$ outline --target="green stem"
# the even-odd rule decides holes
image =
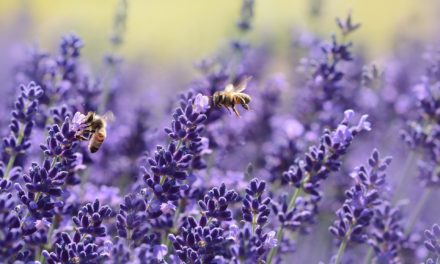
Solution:
[[[41,194],[41,192],[37,192],[35,198],[34,197],[34,202],[37,203],[39,198],[40,198]]]
[[[4,179],[6,180],[9,179],[9,175],[11,168],[12,170],[13,165],[15,162],[17,155],[15,152],[10,158],[8,162],[7,166],[5,170],[5,174],[3,175],[5,175]]]
[[[165,232],[165,244],[168,250],[168,252],[166,256],[165,255],[165,260],[168,261],[169,261],[169,256],[171,255],[173,248],[171,242],[168,238],[167,234]],[[177,227],[177,222],[179,218],[182,205],[180,201],[176,210],[175,214],[173,218],[173,225]],[[171,233],[173,232],[172,230]]]
[[[257,223],[257,214],[253,214],[252,225],[252,234],[255,234],[255,232],[257,224],[256,221]]]
[[[335,262],[333,263],[335,264],[339,264],[341,261],[347,245],[350,237],[351,235],[352,230],[352,226],[354,226],[354,223],[353,223],[351,224],[350,224],[349,228],[344,238],[339,247]]]
[[[53,233],[55,229],[55,225],[58,225],[58,223],[56,223],[56,217],[53,217],[53,220],[48,231],[47,238],[47,243],[43,245],[43,246],[38,252],[38,254],[36,258],[37,259],[39,260],[41,264],[44,264],[45,262],[44,256],[42,254],[43,249],[50,250],[51,246],[51,240]]]
[[[58,160],[58,156],[54,156],[56,157],[52,160],[51,167],[52,168],[54,168]]]
[[[364,259],[363,263],[366,264],[370,264],[373,258],[373,254],[374,252],[372,248],[369,248],[369,249]]]
[[[412,214],[411,214],[407,225],[405,229],[405,234],[408,235],[412,230],[414,226],[422,211],[432,192],[432,189],[429,188],[424,191],[422,196],[415,207],[412,211]]]
[[[344,238],[339,248],[336,259],[334,264],[339,264],[341,262],[342,258],[343,255],[345,250],[348,243],[348,239],[349,235],[351,232],[351,225],[348,233]]]
[[[406,160],[405,163],[403,170],[403,175],[399,181],[399,182],[395,189],[393,201],[396,202],[402,195],[403,189],[404,191],[404,186],[406,186],[407,179],[409,175],[410,175],[417,156],[415,151],[411,151]]]
[[[48,237],[48,242],[46,243],[45,248],[50,247],[51,242],[51,238],[55,229],[54,226],[55,226],[55,222],[53,220],[53,223],[52,223],[48,232],[47,239]]]
[[[168,263],[169,260],[169,257],[172,251],[171,252],[172,248],[171,242],[166,235],[165,233],[165,240],[166,238],[165,246],[166,246],[168,250],[166,256],[165,255],[165,259]]]
[[[279,246],[281,243],[283,235],[283,226],[281,226],[279,230],[277,232],[277,243],[279,244],[272,248],[269,254],[267,264],[271,264],[274,256],[277,254]]]
[[[278,231],[277,232],[277,237],[278,245],[272,248],[269,254],[267,264],[271,264],[272,261],[274,256],[277,254],[279,247],[282,241],[283,226],[281,225]],[[294,195],[293,195],[289,204],[288,211],[292,210],[295,206],[297,199],[299,196],[301,192],[301,188],[297,188],[295,191]]]
[[[180,148],[183,142],[183,141],[184,140],[180,139],[177,144],[176,146],[176,150],[177,152]]]
[[[179,219],[181,208],[181,204],[179,201],[178,208],[177,206],[176,210],[173,220],[173,224],[177,224],[178,219]]]
[[[301,192],[301,188],[297,188],[295,191],[295,192],[289,204],[288,210],[290,211],[291,210],[295,207],[296,201],[299,196],[299,195]]]
[[[45,262],[44,256],[42,255],[42,251],[40,251],[36,253],[36,258],[34,259],[36,259],[42,264],[46,263]]]
[[[150,207],[153,200],[155,196],[154,194],[154,192],[149,200],[148,200],[146,208],[146,210],[147,212]]]
[[[10,157],[6,168],[5,170],[4,177],[5,180],[9,179],[9,174],[14,164],[17,157],[18,153],[14,152]],[[18,135],[16,144],[20,146],[24,137],[24,125],[23,123],[21,127],[20,127]]]
[[[166,176],[162,176],[161,180],[160,181],[160,185],[163,185],[167,177]]]
[[[178,206],[176,209],[173,219],[173,223],[175,226],[177,222],[180,214],[180,202]],[[169,248],[171,246],[170,241],[168,238],[166,232],[162,244],[164,244]],[[173,228],[171,228],[170,231],[170,233],[173,233]],[[208,220],[210,221],[211,219]],[[209,221],[208,223],[209,226]],[[170,252],[169,250],[168,252]]]
[[[130,228],[127,233],[127,240],[130,245],[130,241],[132,238],[132,231]]]

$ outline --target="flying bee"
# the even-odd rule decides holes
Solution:
[[[103,143],[107,135],[106,128],[107,122],[113,120],[113,114],[110,112],[108,112],[102,116],[98,115],[93,112],[89,112],[84,116],[83,114],[83,119],[82,123],[85,128],[77,132],[76,137],[81,140],[89,141],[88,148],[91,153],[97,152]]]
[[[232,84],[227,85],[223,91],[218,91],[214,93],[212,97],[213,105],[217,107],[222,107],[226,108],[231,113],[230,107],[234,113],[239,117],[241,116],[235,107],[236,105],[240,104],[244,109],[249,110],[249,106],[247,105],[251,102],[251,98],[248,94],[242,93],[246,88],[247,84],[252,77],[248,77],[235,86]]]

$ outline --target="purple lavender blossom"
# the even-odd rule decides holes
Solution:
[[[294,165],[287,171],[283,175],[286,181],[295,187],[295,191],[290,202],[285,201],[281,207],[288,208],[285,210],[274,207],[274,211],[278,213],[282,211],[287,214],[288,218],[280,217],[281,222],[287,226],[282,225],[278,228],[277,235],[280,245],[282,241],[284,228],[289,227],[298,228],[299,222],[292,226],[291,221],[294,215],[293,209],[297,206],[298,198],[301,192],[310,195],[310,203],[315,206],[321,199],[322,195],[320,191],[321,182],[327,179],[332,172],[338,171],[341,165],[340,159],[345,155],[354,138],[363,130],[370,128],[366,120],[366,116],[362,116],[358,124],[354,126],[348,126],[353,116],[352,110],[348,110],[344,112],[344,118],[335,131],[325,131],[318,146],[311,147],[303,160],[296,161]],[[313,218],[308,215],[318,212],[312,207],[311,211],[306,207],[300,209],[305,209],[302,213],[298,212],[301,215],[295,216],[296,220],[304,220],[308,221]],[[268,263],[271,263],[277,252],[279,247],[275,247],[271,251],[268,257]]]
[[[129,1],[119,0],[116,8],[108,47],[98,47],[104,60],[98,69],[91,59],[89,41],[70,33],[63,36],[55,52],[45,52],[35,49],[29,54],[21,54],[10,80],[4,80],[1,64],[0,75],[4,87],[11,81],[28,85],[12,86],[5,93],[0,121],[4,128],[0,165],[0,263],[89,263],[93,264],[128,263],[244,263],[317,263],[327,259],[332,263],[418,263],[427,258],[426,264],[438,261],[440,228],[436,225],[425,231],[425,243],[419,228],[436,220],[437,206],[423,210],[435,195],[439,185],[439,122],[440,68],[437,49],[421,52],[424,41],[397,39],[392,57],[371,58],[368,45],[350,43],[350,37],[361,28],[348,13],[345,19],[336,19],[337,32],[327,39],[315,32],[297,27],[293,33],[294,44],[286,48],[270,37],[254,38],[248,34],[261,34],[261,23],[253,23],[260,10],[255,0],[242,0],[233,38],[228,38],[220,49],[196,65],[199,77],[192,78],[186,69],[168,69],[162,77],[153,58],[141,63],[121,57],[123,45],[131,40],[125,37],[130,17]],[[254,76],[246,91],[251,96],[250,109],[238,119],[223,109],[211,107],[213,94],[224,89],[227,83],[238,84],[248,76]],[[96,154],[90,155],[85,143],[76,136],[87,128],[83,119],[88,111],[103,116],[106,111],[114,112],[116,120],[107,124],[105,142]],[[313,0],[308,3],[312,20],[317,23],[323,10],[323,0]],[[375,146],[393,154],[394,162],[375,151],[366,157]],[[403,128],[403,139],[410,148],[405,150],[394,132]],[[424,75],[420,55],[430,63]],[[287,55],[287,63],[278,61],[280,51]],[[409,185],[405,175],[417,175]],[[406,188],[391,188],[398,181]],[[164,96],[168,86],[172,96]],[[273,73],[273,69],[281,69],[285,72]],[[365,159],[369,160],[365,165],[357,166]],[[384,64],[370,63],[378,59]],[[413,206],[414,197],[420,200]]]
[[[208,263],[213,261],[216,256],[228,256],[232,253],[227,250],[227,245],[232,243],[233,241],[224,237],[224,231],[221,227],[216,227],[208,223],[208,219],[203,215],[198,222],[192,217],[188,217],[185,225],[188,227],[182,227],[181,234],[180,236],[169,235],[169,237],[177,254],[182,261],[192,263]]]
[[[237,201],[238,199],[238,195],[235,191],[227,190],[225,184],[221,184],[220,188],[215,187],[206,194],[203,199],[198,202],[198,204],[200,207],[202,215],[205,215],[209,220],[212,218],[218,221],[228,221],[232,220],[232,210],[228,209],[228,205]]]
[[[42,254],[49,264],[53,264],[60,263],[100,263],[107,258],[107,255],[102,253],[98,252],[98,246],[94,243],[87,239],[82,242],[81,236],[79,232],[75,232],[73,237],[66,233],[62,233],[58,243],[56,243],[56,250],[53,252],[49,252],[44,250]]]
[[[108,206],[100,206],[99,200],[95,200],[93,203],[89,203],[82,207],[77,216],[73,217],[73,221],[78,228],[78,230],[82,235],[89,234],[96,237],[102,237],[106,235],[106,228],[102,224],[103,220],[111,215],[112,211]]]
[[[203,95],[199,93],[199,94],[196,95],[194,102],[194,111],[198,113],[205,113],[209,108],[210,107],[209,102],[209,97]]]
[[[8,180],[15,181],[17,178],[17,173],[18,167],[14,168],[17,158],[21,155],[25,154],[28,149],[30,148],[31,144],[30,138],[34,124],[34,120],[38,105],[38,99],[44,94],[40,87],[31,82],[26,86],[20,86],[20,95],[15,103],[10,126],[9,124],[10,133],[7,137],[3,138],[2,157],[1,165],[2,169],[1,172],[0,189],[4,189],[10,187]],[[3,161],[7,164],[5,169]]]
[[[2,193],[0,196],[0,208],[2,213],[0,220],[0,225],[2,229],[3,236],[0,240],[1,247],[0,248],[0,260],[5,261],[12,257],[19,252],[24,246],[24,241],[20,240],[22,235],[20,229],[20,220],[15,211],[15,202],[13,198],[11,192],[6,194]]]
[[[427,248],[429,252],[433,254],[434,258],[435,259],[428,259],[426,263],[437,263],[440,256],[440,247],[439,243],[440,237],[440,227],[436,224],[434,224],[431,230],[425,230],[424,234],[426,239],[424,243],[425,247]]]
[[[346,199],[343,205],[336,213],[338,218],[329,229],[332,234],[342,241],[340,245],[338,253],[336,256],[335,263],[340,263],[346,246],[350,243],[357,243],[361,244],[367,242],[369,235],[367,229],[373,220],[375,213],[381,214],[380,207],[385,201],[381,197],[380,193],[384,192],[385,178],[384,172],[391,162],[391,157],[380,158],[378,150],[374,150],[368,162],[369,170],[362,166],[356,170],[352,175],[356,183],[345,193]],[[376,224],[380,225],[380,221],[386,221],[379,215]],[[375,238],[380,241],[380,237],[376,235]]]
[[[386,203],[380,208],[376,209],[374,213],[374,217],[372,221],[373,229],[368,242],[372,247],[376,256],[377,262],[382,263],[401,263],[401,260],[399,256],[399,251],[401,250],[404,239],[404,233],[402,223],[402,213],[400,209],[396,207],[391,207],[390,203]]]

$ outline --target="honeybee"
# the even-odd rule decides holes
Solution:
[[[249,110],[249,106],[247,105],[251,102],[251,97],[243,92],[246,88],[249,81],[252,77],[247,77],[237,85],[230,84],[225,87],[224,91],[218,91],[213,94],[212,98],[214,106],[219,107],[225,107],[231,113],[230,107],[234,113],[239,117],[241,116],[235,107],[236,105],[240,104],[244,109]]]
[[[77,132],[76,137],[81,140],[89,141],[88,148],[91,153],[97,152],[103,143],[107,135],[106,129],[107,121],[111,121],[113,118],[113,114],[110,112],[108,112],[102,116],[98,115],[93,112],[88,112],[88,115],[83,116],[83,120],[82,124],[83,124],[85,128]]]

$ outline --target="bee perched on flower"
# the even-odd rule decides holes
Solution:
[[[74,116],[72,121],[74,129],[76,133],[76,137],[80,140],[85,140],[90,142],[88,147],[91,153],[94,153],[98,151],[105,139],[107,135],[106,128],[106,123],[114,118],[112,112],[107,112],[104,116],[100,116],[93,112],[90,112],[86,115],[77,112]]]
[[[235,106],[239,104],[245,109],[249,111],[249,104],[252,98],[248,94],[242,93],[246,88],[248,83],[252,77],[247,77],[237,85],[230,84],[226,86],[224,90],[215,92],[212,97],[213,105],[216,107],[222,107],[226,108],[229,112],[232,111],[228,108],[231,108],[234,113],[239,117],[240,115]]]

